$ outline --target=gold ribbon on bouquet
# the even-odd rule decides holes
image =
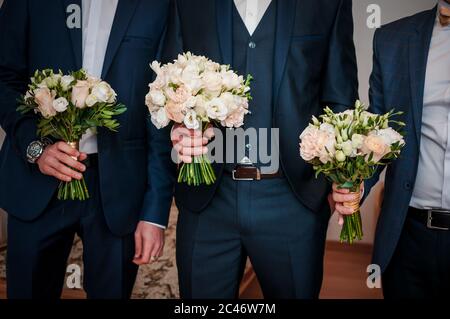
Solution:
[[[79,149],[79,141],[74,141],[76,142],[67,142],[68,145],[72,148],[78,151]],[[78,158],[73,156],[71,157],[75,160],[78,160]]]
[[[354,213],[360,210],[360,192],[351,192],[348,194],[353,195],[354,195],[354,200],[349,202],[344,202],[343,204],[344,206],[352,209],[353,213]]]

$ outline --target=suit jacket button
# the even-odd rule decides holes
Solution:
[[[405,182],[405,184],[404,185],[406,190],[410,190],[412,186],[410,182]]]

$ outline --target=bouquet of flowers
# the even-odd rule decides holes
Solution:
[[[361,240],[363,235],[359,203],[360,185],[364,180],[372,177],[379,165],[387,165],[389,161],[398,157],[405,143],[401,134],[389,125],[393,124],[400,128],[404,127],[404,123],[392,119],[402,113],[391,111],[383,115],[372,114],[366,111],[364,105],[357,101],[354,110],[348,110],[342,113],[334,113],[329,107],[325,108],[325,114],[320,116],[320,120],[313,116],[312,123],[301,133],[300,154],[305,161],[312,164],[317,176],[323,174],[342,189],[349,189],[350,193],[355,193],[357,200],[351,203],[345,203],[345,206],[352,208],[355,214],[344,217],[344,224],[340,236],[340,241],[351,243],[356,239]]]
[[[101,80],[88,75],[85,71],[81,70],[65,75],[60,71],[56,73],[49,69],[41,70],[37,70],[31,80],[28,91],[20,98],[17,110],[23,114],[31,112],[38,115],[38,135],[43,138],[48,137],[67,142],[72,147],[78,149],[79,140],[88,129],[94,129],[98,127],[104,127],[115,132],[119,126],[118,120],[112,118],[126,112],[126,106],[116,103],[116,94],[109,84]],[[58,199],[84,200],[90,197],[85,181],[82,179],[69,182],[61,182],[58,191]]]
[[[229,128],[237,128],[242,126],[244,122],[244,117],[248,112],[249,100],[251,99],[249,86],[251,79],[250,75],[245,79],[234,72],[226,65],[216,63],[203,56],[197,56],[189,52],[179,55],[175,61],[162,66],[156,61],[152,62],[151,67],[156,74],[156,80],[149,85],[149,90],[145,101],[151,115],[151,121],[159,129],[167,126],[171,121],[181,124],[188,129],[200,129],[204,131],[210,123]],[[216,178],[210,162],[206,155],[193,157],[193,163],[184,163],[179,171],[178,182],[184,182],[190,185],[198,186],[202,184],[210,185],[215,182]]]

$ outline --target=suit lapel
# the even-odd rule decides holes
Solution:
[[[415,35],[410,38],[409,45],[409,54],[410,62],[409,60],[411,83],[412,104],[415,131],[418,142],[420,140],[424,92],[425,80],[428,56],[436,15],[437,8],[429,11],[424,19],[416,25]]]
[[[72,46],[75,62],[76,68],[79,69],[82,67],[82,11],[80,11],[80,19],[81,23],[80,28],[75,28],[77,27],[71,29],[67,27],[66,28],[68,31],[71,40]],[[64,16],[66,19],[63,24],[67,24],[67,19],[72,12],[67,13],[67,8],[72,5],[78,5],[80,9],[82,6],[82,0],[62,0],[62,3],[64,11]]]
[[[216,6],[217,28],[218,32],[219,44],[222,56],[222,64],[232,65],[232,52],[233,48],[232,43],[232,15],[233,5],[234,5],[232,0],[215,0]]]
[[[102,78],[105,78],[107,74],[115,56],[125,35],[130,21],[133,16],[137,6],[140,0],[119,0],[113,24],[111,31],[106,54],[105,57],[102,73]]]
[[[275,45],[274,68],[274,74],[273,89],[275,101],[277,101],[278,93],[281,82],[284,72],[290,46],[295,19],[297,0],[277,0],[277,11],[276,34]]]

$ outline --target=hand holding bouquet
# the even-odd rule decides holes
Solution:
[[[78,148],[79,141],[84,133],[89,129],[94,129],[100,126],[115,132],[120,125],[113,117],[121,114],[127,110],[124,105],[116,103],[116,94],[109,84],[101,80],[88,75],[82,70],[65,75],[61,72],[55,73],[51,70],[47,69],[41,71],[37,70],[31,80],[28,91],[20,100],[18,111],[24,114],[31,112],[38,115],[38,135],[43,138],[48,137],[64,141],[74,148]],[[60,183],[58,193],[58,199],[84,200],[90,197],[84,179]]]
[[[162,66],[155,60],[150,66],[157,75],[154,82],[149,85],[149,92],[146,97],[146,104],[151,115],[151,121],[159,129],[167,126],[172,121],[183,125],[188,129],[204,131],[210,123],[229,128],[238,128],[244,124],[244,117],[248,112],[249,99],[251,99],[249,86],[251,79],[250,75],[245,79],[229,69],[229,66],[221,65],[210,60],[203,56],[197,56],[188,52],[179,56],[174,62]],[[179,171],[178,182],[196,186],[202,184],[210,185],[215,182],[216,178],[209,160],[206,155],[194,156],[192,163],[184,163]]]
[[[392,128],[389,124],[395,124],[399,127],[403,127],[404,123],[391,119],[401,113],[392,111],[383,115],[372,114],[366,111],[364,106],[357,100],[354,110],[348,110],[342,113],[334,113],[329,107],[325,108],[325,114],[320,116],[320,120],[313,116],[312,123],[301,133],[300,154],[305,161],[312,164],[317,176],[322,173],[330,180],[335,183],[341,188],[346,189],[355,194],[358,200],[352,203],[347,203],[354,213],[344,217],[344,223],[340,238],[341,242],[345,241],[351,244],[356,239],[361,240],[363,235],[359,204],[360,185],[363,181],[372,177],[379,165],[387,165],[389,161],[398,157],[405,143],[401,134]]]

